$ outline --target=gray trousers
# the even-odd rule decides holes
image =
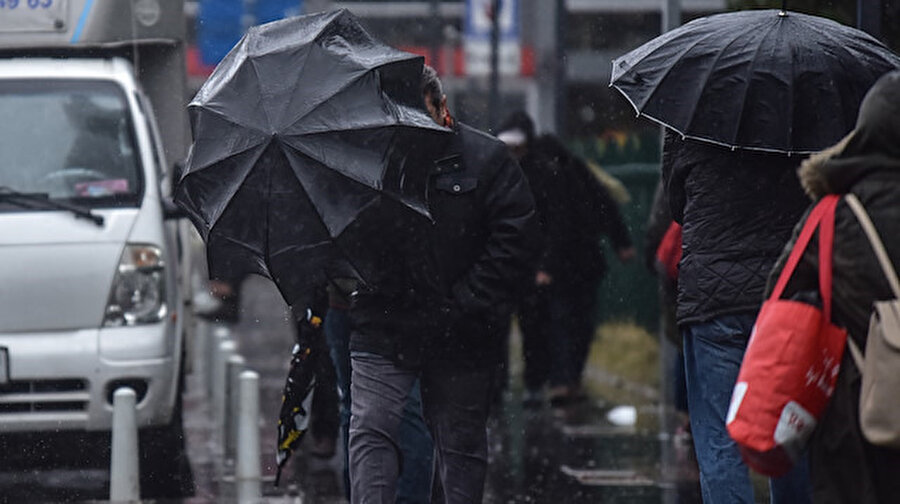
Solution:
[[[487,445],[486,424],[488,415],[492,371],[489,367],[469,368],[430,362],[421,370],[400,369],[388,358],[374,354],[353,352],[351,356],[351,414],[349,440],[349,460],[352,504],[394,504],[397,480],[402,462],[397,437],[408,395],[416,379],[420,378],[424,416],[434,441],[436,474],[440,477],[446,504],[469,504],[482,502],[487,465]]]

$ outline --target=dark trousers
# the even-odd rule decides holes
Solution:
[[[323,439],[336,440],[338,435],[340,418],[339,417],[339,405],[336,370],[332,361],[327,344],[324,338],[313,338],[311,343],[315,357],[316,380],[310,415],[310,434],[317,439]]]
[[[597,299],[597,283],[591,279],[586,281],[558,282],[536,289],[520,304],[519,317],[523,340],[523,351],[525,364],[524,377],[526,388],[535,392],[548,382],[553,386],[579,386],[594,334],[594,311]]]
[[[424,414],[435,445],[436,473],[440,479],[447,504],[482,502],[487,465],[487,442],[486,427],[491,389],[490,383],[495,372],[492,366],[462,366],[440,361],[427,362],[420,371],[397,367],[390,359],[376,354],[353,352],[351,356],[352,376],[351,380],[350,463],[351,497],[353,503],[394,503],[400,467],[407,462],[402,459],[398,438],[405,404],[416,379],[420,380]]]
[[[549,310],[546,289],[540,288],[532,291],[521,301],[518,311],[518,319],[522,337],[524,367],[523,378],[526,389],[533,392],[537,391],[545,385],[549,378],[551,363],[549,358],[550,344],[548,329]]]
[[[416,504],[428,501],[431,491],[433,456],[433,445],[422,413],[420,388],[418,382],[413,388],[406,402],[398,435],[398,445],[403,461],[397,486],[396,504]],[[332,308],[326,313],[324,329],[337,375],[338,388],[340,395],[340,411],[341,429],[344,445],[344,481],[345,495],[350,499],[349,433],[351,412],[351,365],[349,345],[351,330],[351,321],[346,309]]]

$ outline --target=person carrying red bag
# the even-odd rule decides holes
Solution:
[[[855,194],[874,223],[895,268],[900,264],[900,120],[900,71],[884,75],[872,88],[862,102],[854,131],[836,145],[804,162],[798,172],[806,193],[815,201],[828,194]],[[896,503],[900,492],[900,450],[876,446],[865,439],[860,429],[859,416],[860,374],[849,352],[845,351],[832,397],[809,442],[810,469],[814,503]],[[842,197],[835,211],[833,255],[833,298],[832,321],[847,329],[849,337],[861,348],[865,347],[868,324],[874,301],[891,299],[893,294],[859,221]],[[785,289],[784,298],[816,290],[818,278],[818,240],[813,238]],[[770,276],[768,292],[772,291],[800,229],[806,221],[805,216],[797,225],[794,237]]]

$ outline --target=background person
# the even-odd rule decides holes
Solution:
[[[533,285],[522,300],[518,312],[522,330],[525,365],[526,404],[539,403],[541,387],[549,383],[551,404],[562,405],[583,398],[581,380],[595,329],[594,323],[599,284],[607,268],[600,239],[605,235],[610,238],[620,260],[627,261],[634,257],[635,250],[615,200],[593,174],[585,162],[570,152],[557,137],[548,134],[536,137],[533,121],[524,111],[516,111],[503,121],[498,129],[498,137],[508,145],[512,154],[519,162],[532,190],[541,228],[542,250]]]

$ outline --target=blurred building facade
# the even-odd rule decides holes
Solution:
[[[581,153],[603,165],[658,161],[658,129],[650,125],[635,124],[633,111],[619,95],[608,87],[612,59],[660,34],[666,0],[500,0],[500,55],[498,85],[499,95],[491,118],[489,55],[490,9],[493,0],[364,1],[360,0],[198,0],[187,2],[189,38],[194,41],[190,62],[194,84],[198,86],[216,63],[239,38],[248,26],[290,15],[347,7],[375,37],[397,47],[421,54],[441,75],[452,109],[460,119],[488,131],[507,111],[523,107],[534,117],[540,131],[558,132]],[[685,20],[725,10],[726,0],[680,0],[681,18]]]

